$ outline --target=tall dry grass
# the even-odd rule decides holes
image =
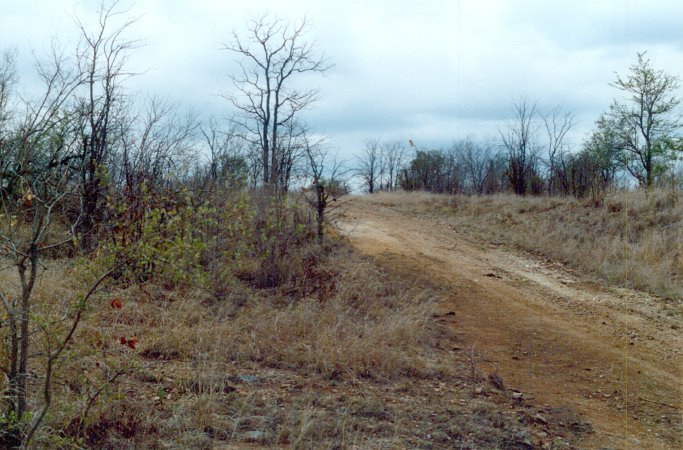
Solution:
[[[435,357],[431,293],[403,283],[378,269],[371,261],[352,252],[344,242],[331,243],[323,257],[315,245],[292,250],[289,281],[274,289],[255,288],[252,277],[229,273],[225,266],[216,265],[222,275],[231,279],[222,282],[219,296],[214,286],[169,286],[164,282],[122,286],[113,284],[96,298],[60,366],[54,385],[54,404],[46,426],[34,442],[37,448],[78,448],[82,445],[98,448],[213,448],[216,442],[252,442],[263,445],[292,444],[296,447],[311,447],[322,439],[337,443],[342,435],[351,442],[362,442],[375,432],[359,425],[363,418],[343,417],[331,410],[320,416],[315,388],[304,388],[292,397],[297,407],[282,411],[276,398],[263,398],[256,393],[233,392],[236,386],[250,388],[251,377],[258,380],[254,388],[280,380],[303,379],[310,383],[325,382],[348,384],[446,376],[453,370]],[[49,319],[63,313],[92,275],[70,260],[47,261],[47,271],[39,277],[34,296],[37,314]],[[38,391],[43,370],[39,356],[30,363],[36,379],[31,388]],[[0,283],[8,287],[17,283],[13,272],[0,272]],[[121,337],[138,338],[135,350],[121,343]],[[111,298],[121,298],[124,307],[117,309],[110,305]],[[238,270],[257,270],[259,265],[243,264]],[[37,337],[34,346],[39,354],[43,342]],[[108,382],[119,371],[122,375]]]
[[[53,385],[53,406],[32,445],[36,448],[199,448],[482,448],[515,447],[528,428],[513,416],[502,416],[499,406],[477,395],[468,373],[473,362],[461,359],[443,341],[442,329],[433,315],[433,299],[443,294],[437,288],[379,268],[371,260],[354,253],[344,240],[333,235],[321,250],[305,227],[305,215],[296,210],[278,224],[242,197],[226,201],[225,215],[210,221],[215,211],[190,210],[163,232],[199,238],[166,240],[155,251],[172,264],[137,265],[131,273],[124,272],[94,297],[73,341],[60,359]],[[56,257],[46,261],[34,292],[34,321],[63,332],[81,293],[97,274],[97,264]],[[48,341],[40,332],[31,336],[35,353],[30,362],[31,410],[40,408],[40,391],[45,372],[42,357]],[[16,273],[0,270],[0,288],[16,296]],[[287,245],[268,253],[285,235]],[[506,392],[494,397],[508,408]],[[7,346],[0,346],[4,358]]]
[[[370,199],[408,212],[441,218],[463,230],[474,232],[492,241],[510,243],[525,250],[539,252],[552,259],[559,260],[614,285],[629,286],[663,296],[679,298],[683,297],[683,197],[680,191],[663,190],[639,191],[632,192],[613,192],[606,195],[603,202],[597,205],[572,198],[524,197],[502,194],[486,197],[449,196],[424,193],[382,193]]]
[[[432,309],[429,294],[415,289],[395,290],[372,264],[348,252],[341,252],[322,264],[334,265],[335,288],[329,297],[322,300],[316,295],[293,298],[272,293],[268,296],[235,286],[232,293],[241,306],[236,308],[229,296],[224,302],[215,302],[206,291],[195,290],[165,306],[145,303],[121,318],[125,325],[119,328],[121,334],[134,333],[142,339],[141,352],[161,358],[192,358],[221,363],[236,363],[246,367],[259,366],[294,370],[327,378],[350,379],[359,377],[390,378],[404,374],[428,374],[426,358],[433,337],[428,326]],[[136,297],[136,292],[129,292],[124,297]]]

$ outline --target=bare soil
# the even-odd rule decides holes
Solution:
[[[534,404],[548,415],[553,411],[569,411],[585,418],[590,425],[590,432],[578,433],[578,446],[584,448],[683,448],[683,388],[683,323],[680,302],[655,297],[639,291],[599,285],[559,263],[511,249],[498,242],[490,242],[432,217],[415,216],[363,198],[349,200],[344,214],[337,218],[337,226],[360,251],[372,256],[387,269],[399,272],[407,279],[440,286],[444,294],[438,306],[444,328],[441,346],[451,351],[454,366],[470,359],[482,373],[497,374],[515,397]],[[580,422],[558,420],[557,426],[570,428]]]

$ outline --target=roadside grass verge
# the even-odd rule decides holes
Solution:
[[[649,192],[640,190],[633,192],[614,192],[606,195],[603,202],[597,205],[573,198],[547,197],[521,197],[503,194],[485,197],[449,196],[417,192],[382,193],[364,197],[364,201],[380,203],[409,213],[432,216],[446,220],[460,230],[475,233],[493,242],[506,243],[565,263],[612,285],[627,286],[669,298],[683,298],[683,195],[669,190],[656,190]]]

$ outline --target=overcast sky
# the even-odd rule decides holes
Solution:
[[[336,0],[260,0],[238,1],[214,0],[122,0],[121,5],[139,19],[129,32],[129,38],[143,38],[146,43],[131,56],[130,69],[145,72],[128,83],[132,91],[161,95],[208,115],[228,116],[231,111],[228,102],[217,95],[232,89],[228,75],[235,72],[234,55],[220,50],[221,43],[230,41],[232,31],[244,31],[246,19],[267,13],[294,21],[306,17],[310,26],[308,37],[336,65],[324,76],[306,81],[321,90],[321,99],[306,116],[315,130],[329,136],[329,145],[348,155],[359,149],[367,138],[412,140],[424,147],[446,146],[455,139],[467,136],[496,136],[510,114],[513,100],[525,95],[542,110],[560,106],[576,114],[578,124],[571,138],[578,146],[599,115],[618,93],[608,85],[615,79],[615,71],[624,75],[638,53],[647,50],[656,67],[676,75],[683,75],[683,0],[565,0],[421,0]],[[31,47],[39,53],[48,46],[52,36],[66,42],[75,38],[74,16],[79,16],[86,24],[94,20],[99,1],[49,0],[0,0],[0,48],[13,47],[19,49],[21,75],[29,81]]]

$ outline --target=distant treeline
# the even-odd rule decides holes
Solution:
[[[624,100],[615,100],[596,122],[595,128],[576,150],[566,137],[575,125],[574,115],[559,107],[542,114],[535,104],[524,98],[514,102],[514,115],[507,125],[499,130],[499,137],[484,140],[472,138],[462,139],[445,149],[427,150],[410,141],[406,143],[369,140],[360,156],[357,173],[361,178],[367,191],[402,189],[454,194],[492,194],[500,192],[513,192],[519,195],[570,195],[580,198],[586,197],[599,198],[609,187],[638,186],[648,188],[658,185],[676,188],[680,178],[683,141],[680,132],[682,124],[678,111],[680,100],[677,95],[680,79],[653,68],[643,52],[624,80],[619,75],[612,85],[625,94]]]

